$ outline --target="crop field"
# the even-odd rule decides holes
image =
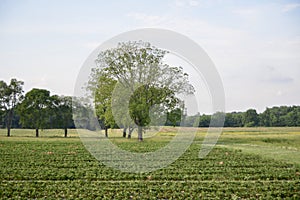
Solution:
[[[182,156],[168,167],[149,173],[126,173],[106,166],[94,158],[84,147],[75,130],[69,130],[69,138],[63,138],[63,130],[42,130],[39,138],[35,138],[35,130],[12,130],[12,137],[5,137],[6,130],[0,129],[0,199],[300,199],[300,128],[225,128],[217,144],[207,157],[199,160],[198,153],[207,129],[198,129],[194,142]],[[121,137],[121,130],[110,131],[109,135],[114,143],[126,150],[138,152],[153,151],[167,144],[174,134],[174,128],[165,127],[161,132],[152,137],[145,138],[144,142],[138,142],[134,136],[131,140]]]

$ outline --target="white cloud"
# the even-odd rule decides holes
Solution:
[[[283,6],[282,11],[283,12],[289,12],[300,7],[300,3],[295,3],[291,4],[287,4]]]

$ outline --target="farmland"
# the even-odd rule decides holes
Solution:
[[[63,138],[63,130],[42,130],[39,138],[34,137],[34,130],[12,130],[12,138],[5,137],[5,130],[0,130],[0,199],[54,199],[186,199],[280,199],[285,198],[300,199],[300,128],[294,128],[225,128],[216,146],[205,159],[199,160],[198,153],[207,129],[198,129],[196,137],[188,150],[177,160],[167,167],[153,172],[145,173],[126,173],[107,167],[95,159],[83,146],[75,130],[70,130],[68,138]],[[153,151],[165,145],[174,134],[174,130],[167,127],[153,137],[145,137],[144,142],[140,142],[134,137],[130,140],[121,138],[121,132],[115,130],[109,133],[112,141],[120,147],[127,150],[138,152]]]

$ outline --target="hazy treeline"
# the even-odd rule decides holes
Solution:
[[[239,112],[223,113],[219,112],[212,115],[199,114],[192,116],[187,116],[185,120],[185,126],[189,126],[208,127],[210,123],[211,118],[217,119],[220,118],[220,119],[225,115],[224,127],[254,127],[258,126],[269,127],[273,127],[296,126],[300,126],[300,106],[281,106],[279,107],[275,106],[267,109],[263,113],[259,113],[254,109],[249,109],[244,112]]]

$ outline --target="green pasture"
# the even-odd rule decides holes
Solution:
[[[125,173],[105,166],[88,153],[82,144],[76,130],[69,130],[69,138],[64,138],[64,130],[41,130],[39,139],[35,137],[35,131],[24,129],[12,130],[10,138],[6,137],[6,130],[0,128],[0,199],[300,199],[300,128],[225,128],[216,146],[206,158],[198,159],[198,153],[201,147],[201,143],[208,129],[202,128],[198,129],[193,143],[187,151],[177,160],[166,168],[148,173]],[[144,142],[138,142],[134,132],[132,139],[122,138],[122,130],[110,130],[109,135],[113,143],[128,151],[142,152],[153,151],[167,144],[170,139],[176,134],[176,128],[164,127],[159,133],[151,132],[146,132]],[[183,131],[192,131],[189,127]]]

